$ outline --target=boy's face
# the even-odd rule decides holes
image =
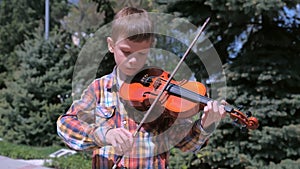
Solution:
[[[143,67],[145,63],[152,44],[150,40],[149,41],[135,42],[131,41],[127,39],[121,40],[116,43],[114,43],[112,39],[108,37],[107,41],[110,52],[114,53],[115,61],[117,65],[117,66],[123,75],[130,76],[134,75]]]

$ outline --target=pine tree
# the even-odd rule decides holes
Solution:
[[[45,5],[44,1],[40,1],[24,0],[21,1],[17,0],[2,0],[0,4],[0,53],[0,57],[1,63],[5,69],[1,69],[0,72],[12,71],[19,64],[18,59],[14,52],[14,48],[18,45],[22,43],[25,39],[29,37],[33,37],[31,34],[33,30],[39,28],[42,32],[44,29],[44,25]],[[66,0],[61,2],[54,1],[50,1],[50,8],[51,13],[50,20],[50,29],[54,27],[59,24],[60,20],[68,11],[68,6]]]
[[[269,168],[289,166],[288,168],[297,168],[300,151],[298,144],[300,140],[299,135],[300,117],[299,119],[300,108],[299,71],[297,58],[299,57],[300,37],[294,26],[299,27],[296,24],[291,27],[280,26],[284,20],[273,21],[278,17],[279,10],[272,13],[270,7],[265,4],[262,6],[271,11],[262,11],[260,15],[261,20],[257,18],[257,30],[250,33],[248,39],[236,60],[234,60],[232,64],[228,64],[226,70],[228,101],[236,104],[243,105],[251,110],[260,122],[260,129],[243,134],[238,133],[235,129],[229,129],[227,125],[221,126],[219,132],[213,140],[212,149],[214,149],[212,156],[211,165],[217,167],[244,168]],[[290,163],[282,165],[282,161]],[[219,148],[221,144],[223,148]]]
[[[299,20],[299,1],[280,1],[276,0],[264,1],[244,1],[228,0],[224,1],[202,0],[190,2],[178,1],[168,8],[172,12],[177,11],[181,12],[181,16],[191,18],[191,22],[196,23],[201,19],[195,9],[203,9],[201,14],[212,16],[211,22],[208,31],[211,32],[211,38],[224,64],[224,73],[226,76],[226,88],[221,90],[221,96],[225,95],[228,102],[234,105],[241,105],[245,108],[241,111],[245,111],[249,110],[253,112],[253,116],[257,117],[260,122],[260,126],[257,130],[249,131],[243,134],[238,128],[231,126],[232,120],[227,117],[220,125],[218,129],[211,138],[208,146],[190,158],[194,159],[188,163],[184,163],[180,166],[195,168],[199,167],[205,163],[209,164],[209,168],[299,168],[299,160],[300,150],[298,144],[300,140],[299,125],[300,106],[299,75],[299,51],[300,47]],[[242,44],[241,48],[237,48],[236,43],[236,39]],[[182,160],[186,157],[183,153]]]
[[[34,39],[28,39],[16,52],[21,61],[21,64],[18,70],[14,72],[14,80],[6,84],[7,88],[1,91],[1,103],[3,108],[1,112],[0,129],[1,137],[8,141],[31,145],[49,145],[55,143],[58,139],[56,132],[56,121],[59,115],[66,111],[71,101],[71,79],[73,71],[73,67],[78,53],[71,42],[70,35],[62,32],[54,31],[49,40],[45,40],[43,34],[36,33]]]
[[[34,144],[38,145],[49,144],[54,135],[48,134],[44,131],[49,131],[53,134],[55,130],[54,125],[55,121],[53,112],[62,111],[60,105],[55,102],[59,99],[51,93],[50,85],[58,87],[68,80],[58,80],[58,71],[54,68],[51,70],[46,70],[48,62],[59,61],[57,59],[52,61],[51,58],[43,59],[47,56],[45,52],[59,51],[59,47],[55,43],[63,45],[60,41],[67,39],[65,35],[60,38],[56,37],[48,42],[43,40],[45,5],[44,1],[35,1],[27,0],[19,1],[13,0],[11,1],[1,1],[0,6],[0,34],[0,58],[1,62],[0,67],[0,93],[1,97],[0,102],[0,125],[0,137],[19,143]],[[63,1],[50,1],[50,30],[54,29],[60,23],[60,19],[68,12],[68,7],[67,0]],[[56,80],[49,82],[49,77],[43,77],[51,72]],[[41,135],[50,136],[45,140],[33,138]],[[42,91],[44,86],[48,87],[46,96]],[[67,85],[60,89],[64,93],[66,93]],[[66,59],[64,62],[56,63],[56,67],[65,65],[58,65],[67,62]],[[49,112],[52,108],[53,111],[46,116],[45,111]],[[68,52],[60,49],[61,54]],[[45,54],[45,56],[37,56],[40,54]],[[45,96],[53,98],[42,98]],[[72,76],[68,75],[67,79]],[[39,38],[34,40],[31,38]],[[34,61],[34,58],[39,60]],[[47,50],[43,51],[45,47]]]

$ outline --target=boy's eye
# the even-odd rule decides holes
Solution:
[[[123,51],[124,54],[127,55],[131,54],[131,52],[129,51]]]
[[[144,55],[142,56],[149,54],[147,53],[139,53],[139,55]]]

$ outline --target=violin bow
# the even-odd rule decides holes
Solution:
[[[133,134],[133,137],[136,137],[137,134],[140,130],[145,121],[148,117],[152,111],[162,95],[165,90],[170,83],[174,76],[177,72],[181,65],[182,64],[192,48],[204,30],[210,19],[210,17],[208,17],[202,26],[194,39],[190,45],[177,65],[173,71],[170,75],[167,81],[164,86],[155,99],[149,108],[146,113],[137,127],[137,128]],[[112,168],[112,169],[116,169],[118,164],[122,160],[123,156],[122,154],[122,156],[118,156],[118,157]]]

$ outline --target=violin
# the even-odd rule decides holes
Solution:
[[[205,107],[208,101],[212,101],[212,99],[206,96],[206,89],[205,85],[199,82],[195,81],[177,81],[173,79],[166,85],[165,93],[159,103],[165,108],[165,112],[169,115],[176,118],[187,118],[192,116],[196,114]],[[122,100],[128,105],[133,107],[138,110],[143,111],[147,111],[157,96],[161,91],[163,87],[166,83],[168,78],[171,77],[169,73],[161,69],[154,67],[144,69],[135,75],[132,79],[125,81],[121,87],[119,93]],[[239,126],[242,130],[249,129],[256,129],[259,125],[258,120],[254,117],[252,117],[250,112],[247,112],[246,115],[239,110],[234,108],[229,105],[225,105],[224,108],[227,113],[229,113],[231,119],[233,119],[235,125]]]

